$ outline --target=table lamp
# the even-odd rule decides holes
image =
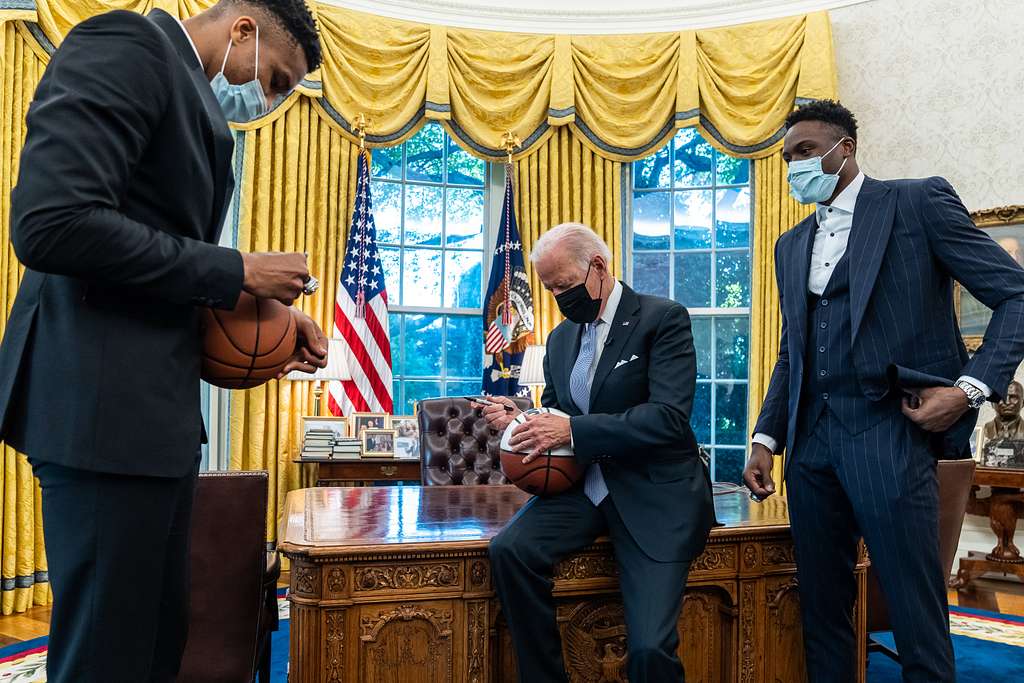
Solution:
[[[315,403],[314,408],[314,414],[318,416],[321,414],[321,399],[323,392],[322,383],[326,381],[343,381],[352,379],[348,364],[348,345],[344,339],[328,339],[328,365],[324,368],[317,368],[316,372],[312,374],[296,370],[287,374],[284,379],[291,381],[315,381],[314,390]]]
[[[545,381],[543,365],[546,349],[545,345],[530,345],[525,349],[522,363],[520,371],[519,382],[519,386],[540,387],[544,387]]]

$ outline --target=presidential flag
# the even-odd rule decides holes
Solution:
[[[336,300],[334,322],[334,337],[345,339],[350,350],[349,368],[352,376],[350,381],[330,382],[328,404],[332,415],[348,415],[354,412],[393,413],[391,352],[388,319],[388,301],[384,275],[377,247],[370,188],[370,152],[364,149],[359,156],[356,198]]]
[[[494,252],[484,308],[484,351],[489,357],[489,364],[484,370],[482,391],[486,395],[529,396],[529,387],[519,387],[518,381],[525,347],[533,343],[534,321],[532,299],[515,212],[513,193],[513,168],[510,163],[506,168],[506,182],[501,221]]]

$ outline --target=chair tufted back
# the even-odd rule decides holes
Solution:
[[[495,485],[508,483],[500,468],[499,446],[501,434],[489,427],[479,411],[473,409],[465,398],[438,398],[419,401],[417,410],[420,439],[422,485]],[[533,407],[529,398],[514,397],[513,400],[522,411]]]

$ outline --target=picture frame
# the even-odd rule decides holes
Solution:
[[[391,429],[391,419],[389,415],[381,413],[362,413],[356,412],[349,416],[352,425],[350,434],[354,437],[360,437],[364,429]]]
[[[1018,263],[1024,266],[1024,205],[1013,205],[979,211],[971,213],[971,217],[977,227],[984,230],[1011,254]],[[954,296],[958,323],[966,348],[973,354],[981,345],[985,331],[993,313],[957,282]]]
[[[348,418],[342,417],[304,416],[302,418],[303,428],[302,432],[304,436],[310,429],[328,429],[332,431],[335,439],[343,438],[348,436]]]
[[[419,439],[418,419],[414,416],[395,415],[391,417],[390,428],[394,429],[398,432],[398,436],[402,438],[410,438]]]
[[[362,447],[362,455],[366,458],[395,458],[395,444],[397,437],[397,432],[393,429],[364,428],[361,433]]]

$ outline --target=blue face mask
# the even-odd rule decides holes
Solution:
[[[211,87],[219,103],[226,118],[230,121],[237,123],[244,123],[265,115],[269,110],[262,86],[258,79],[259,49],[259,30],[257,26],[256,31],[256,65],[254,71],[254,79],[242,84],[231,84],[223,74],[232,45],[230,41],[220,71],[210,82]]]
[[[822,159],[836,149],[846,138],[841,138],[825,155],[790,162],[788,169],[788,181],[791,186],[791,195],[799,202],[804,204],[820,203],[831,199],[839,180],[839,175],[849,157],[845,158],[840,168],[835,174],[827,174],[822,169]]]

